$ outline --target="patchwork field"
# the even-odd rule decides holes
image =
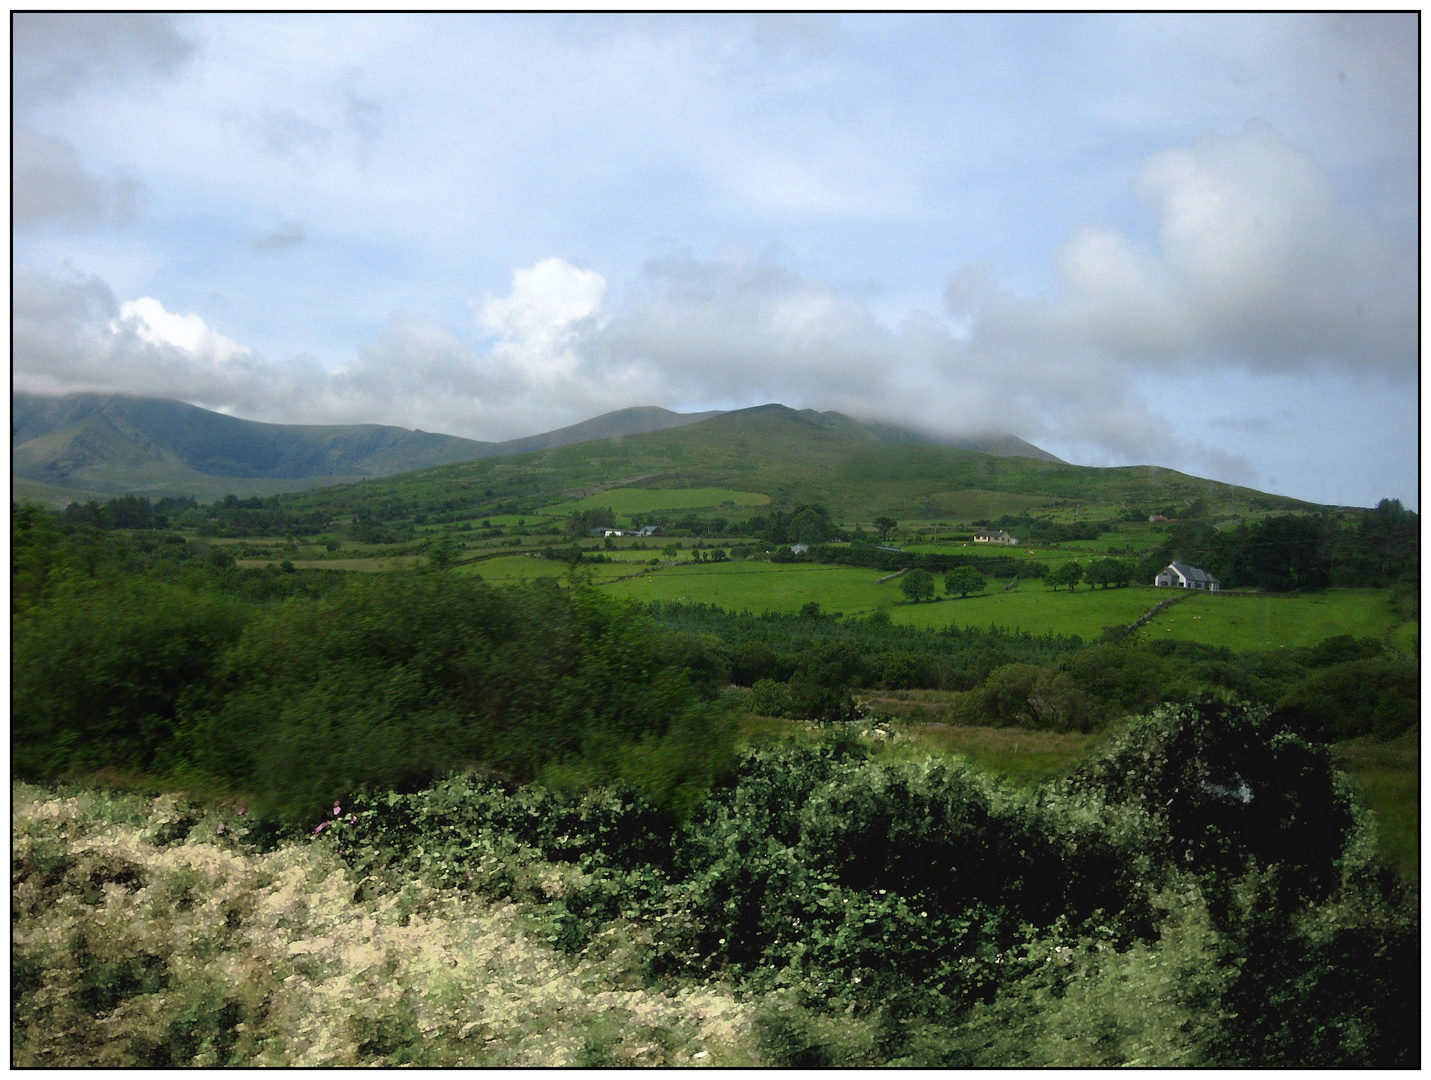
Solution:
[[[796,612],[809,602],[818,602],[824,611],[858,617],[885,608],[895,623],[936,628],[951,625],[1003,628],[1095,638],[1108,626],[1126,626],[1171,594],[1148,585],[1114,589],[1052,590],[1037,579],[1022,581],[1008,594],[996,579],[987,594],[915,604],[906,602],[897,579],[880,584],[881,572],[862,568],[738,561],[708,565],[682,563],[608,586],[612,592],[645,602],[668,601],[712,604],[729,610]],[[1241,649],[1308,646],[1342,633],[1384,639],[1402,626],[1387,601],[1386,590],[1350,589],[1291,595],[1192,595],[1156,616],[1142,633]],[[549,562],[520,558],[473,564],[487,578],[557,576]],[[600,564],[591,567],[598,582],[636,571],[636,565]]]

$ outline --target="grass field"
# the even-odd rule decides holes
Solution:
[[[1086,640],[1099,637],[1105,627],[1129,625],[1162,598],[1150,586],[1119,589],[1053,590],[1040,581],[1021,581],[1013,591],[1004,594],[1001,583],[992,581],[990,593],[958,599],[894,607],[890,613],[893,622],[926,627],[942,627],[950,625],[985,627],[993,625],[1037,634],[1078,635]]]
[[[299,569],[344,570],[367,572],[391,572],[427,562],[423,556],[408,555],[404,556],[384,556],[340,558],[299,562],[293,564]],[[276,565],[291,556],[284,555],[278,557],[243,559],[236,559],[236,565],[240,568],[262,568],[271,564]]]
[[[846,567],[737,561],[710,565],[678,564],[635,580],[612,583],[611,592],[641,600],[709,603],[730,610],[794,612],[813,600],[826,611],[854,616],[885,608],[896,623],[926,627],[994,625],[1041,634],[1077,635],[1087,640],[1100,636],[1106,626],[1126,626],[1171,594],[1150,586],[1109,589],[1052,590],[1037,580],[1022,581],[1007,594],[996,580],[984,595],[907,604],[896,580],[877,585],[880,571]],[[1400,625],[1384,590],[1362,589],[1291,595],[1192,595],[1157,616],[1141,633],[1147,639],[1163,636],[1240,649],[1310,646],[1342,633],[1381,639]],[[596,579],[615,576],[606,565]]]
[[[563,516],[572,512],[610,507],[616,514],[624,515],[662,510],[703,509],[764,506],[770,503],[769,496],[760,493],[719,488],[706,487],[675,489],[615,488],[578,500],[543,507],[541,512],[546,515]]]
[[[925,725],[900,729],[900,738],[880,748],[879,756],[919,758],[929,754],[964,758],[977,767],[1020,785],[1035,784],[1063,772],[1085,757],[1096,737],[1091,735],[1018,730],[1002,728]]]
[[[1147,638],[1164,636],[1241,650],[1314,645],[1330,637],[1344,634],[1381,640],[1401,623],[1388,601],[1387,589],[1331,589],[1315,593],[1291,594],[1208,595],[1196,593],[1156,617],[1142,633]]]
[[[794,612],[810,601],[819,602],[825,611],[840,611],[850,616],[888,606],[903,598],[894,582],[882,587],[874,584],[882,574],[874,570],[806,564],[779,564],[751,561],[736,561],[704,565],[680,563],[639,579],[616,583],[609,587],[614,594],[634,597],[642,602],[671,601],[713,604],[728,610]]]
[[[1334,752],[1341,767],[1351,775],[1377,819],[1379,845],[1383,855],[1410,881],[1419,881],[1419,730],[1419,726],[1388,743],[1378,743],[1370,739],[1361,739],[1335,744]]]
[[[492,584],[508,584],[544,578],[566,579],[571,568],[569,563],[527,555],[515,554],[465,563],[458,567],[459,572],[475,574]],[[590,574],[592,580],[598,584],[628,575],[641,573],[654,569],[649,566],[650,553],[639,553],[643,557],[603,563],[581,564],[581,572]],[[664,567],[653,572],[658,574],[667,572]]]

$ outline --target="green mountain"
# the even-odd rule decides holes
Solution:
[[[868,522],[878,515],[931,520],[976,518],[1031,509],[1065,507],[1070,514],[1163,511],[1202,502],[1208,509],[1228,513],[1298,508],[1309,504],[1152,466],[1093,468],[1030,457],[1004,456],[924,441],[902,429],[862,423],[841,414],[768,405],[726,413],[682,427],[450,465],[304,494],[297,501],[339,513],[361,511],[383,514],[383,507],[439,514],[529,512],[569,500],[595,497],[612,488],[720,488],[765,494],[776,508],[819,502],[842,520]]]
[[[623,409],[553,431],[503,442],[484,442],[384,425],[281,425],[244,420],[173,400],[98,394],[76,394],[58,398],[15,393],[12,400],[12,475],[16,496],[55,505],[128,493],[152,496],[185,495],[209,500],[224,495],[268,495],[403,473],[439,465],[525,453],[670,430],[719,418],[724,412],[678,413],[651,406]],[[1013,436],[999,433],[948,441],[888,425],[865,425],[834,413],[806,413],[800,416],[819,416],[829,431],[844,430],[851,438],[899,444],[936,444],[1058,462],[1057,458]]]
[[[60,505],[75,499],[104,498],[123,493],[216,498],[226,494],[265,495],[411,471],[435,465],[664,429],[708,418],[716,413],[680,414],[652,407],[621,410],[559,430],[506,442],[490,443],[384,425],[282,425],[243,420],[173,400],[94,394],[47,397],[16,393],[12,400],[12,470],[17,496]]]

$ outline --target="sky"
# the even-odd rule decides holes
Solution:
[[[385,423],[491,441],[522,437],[637,404],[689,412],[779,402],[953,435],[1008,430],[1078,465],[1153,464],[1322,503],[1367,507],[1386,497],[1419,507],[1419,28],[1416,14],[835,14],[831,15],[63,14],[12,14],[12,374],[19,392],[100,391],[171,397],[253,420],[289,423]]]

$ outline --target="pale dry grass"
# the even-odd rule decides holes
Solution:
[[[533,909],[417,884],[362,900],[343,864],[325,844],[290,844],[260,855],[230,839],[241,818],[189,808],[174,797],[59,797],[19,783],[13,789],[13,950],[19,970],[11,1062],[17,1066],[249,1065],[322,1066],[385,1064],[552,1066],[589,1064],[754,1065],[750,1009],[719,987],[691,985],[668,991],[641,985],[636,961],[642,930],[614,923],[579,957],[548,947]],[[180,842],[163,843],[165,828],[185,817],[199,819]],[[555,866],[548,877],[559,892],[565,875]]]

